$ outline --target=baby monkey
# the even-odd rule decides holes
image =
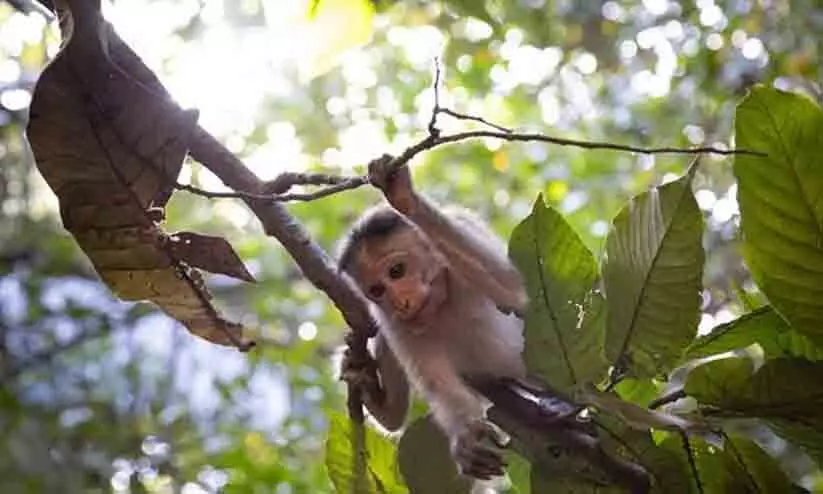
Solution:
[[[486,401],[463,382],[463,376],[474,375],[519,378],[525,377],[525,367],[521,357],[523,342],[523,322],[512,313],[521,313],[528,301],[520,274],[508,259],[505,245],[482,221],[462,210],[452,209],[440,210],[414,190],[407,166],[392,171],[386,159],[373,161],[369,170],[371,182],[382,190],[390,206],[379,206],[364,214],[341,244],[338,267],[351,277],[375,307],[380,325],[374,349],[378,380],[360,364],[355,364],[347,355],[343,363],[343,378],[360,386],[364,391],[364,402],[371,414],[388,430],[397,430],[404,424],[409,405],[409,381],[413,384],[429,404],[435,420],[448,437],[451,451],[461,473],[485,480],[503,474],[502,433],[485,419]]]

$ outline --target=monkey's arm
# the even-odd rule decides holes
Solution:
[[[429,404],[435,420],[445,433],[449,441],[451,452],[459,467],[461,473],[484,479],[503,474],[504,463],[502,453],[503,442],[497,429],[484,419],[484,405],[482,400],[466,386],[465,382],[460,378],[450,360],[441,348],[429,352],[417,347],[413,365],[413,371],[417,377],[419,387]]]
[[[466,385],[442,349],[433,348],[418,349],[413,357],[413,371],[417,378],[419,388],[428,403],[436,421],[446,432],[450,436],[456,434],[470,422],[483,418],[484,412],[482,402]]]
[[[453,208],[443,211],[423,197],[415,193],[416,201],[408,211],[401,211],[425,233],[445,256],[450,264],[473,285],[478,287],[492,299],[498,307],[521,312],[527,303],[527,297],[521,276],[507,256],[505,246],[493,232],[479,219],[464,210]]]
[[[399,429],[404,423],[409,409],[410,393],[409,384],[404,371],[382,335],[377,335],[375,345],[375,356],[377,361],[379,374],[383,391],[383,399],[381,404],[370,402],[368,395],[365,401],[367,407],[377,420],[387,429],[393,431]]]
[[[419,227],[436,245],[458,272],[472,284],[480,289],[502,309],[522,312],[527,302],[527,296],[520,274],[508,259],[505,247],[483,222],[465,212],[454,214],[445,214],[414,190],[408,168],[404,166],[398,169],[391,168],[390,160],[376,160],[369,165],[370,181],[383,191],[390,204]]]

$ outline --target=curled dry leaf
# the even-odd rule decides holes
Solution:
[[[202,267],[247,280],[251,278],[226,240],[201,237],[193,242],[194,247],[181,251],[170,247],[174,242],[157,225],[150,209],[165,206],[188,149],[188,140],[196,124],[197,112],[181,110],[157,85],[156,80],[124,53],[129,50],[100,15],[99,2],[84,0],[58,2],[64,45],[54,61],[45,69],[36,85],[27,133],[39,170],[59,198],[62,221],[92,262],[104,282],[124,300],[150,300],[198,336],[215,343],[248,348],[248,343],[242,340],[242,327],[221,318],[212,304],[199,272],[190,266]]]

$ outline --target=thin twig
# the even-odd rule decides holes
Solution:
[[[667,404],[678,400],[687,396],[686,392],[681,388],[653,400],[648,404],[648,409],[655,409]]]
[[[368,178],[364,176],[356,176],[347,178],[343,181],[337,184],[310,192],[304,193],[289,193],[272,196],[271,199],[277,202],[302,201],[310,201],[338,193],[343,191],[357,188],[368,183]]]
[[[440,135],[440,130],[437,126],[437,118],[440,113],[445,114],[457,119],[473,121],[480,123],[500,131],[510,133],[512,130],[489,121],[484,118],[459,112],[440,105],[440,96],[441,70],[439,57],[434,58],[435,74],[432,87],[434,102],[429,123],[427,127],[428,135],[436,137]]]
[[[602,141],[590,141],[564,138],[538,133],[503,132],[499,131],[473,130],[448,135],[435,137],[431,139],[425,139],[406,151],[412,151],[411,157],[423,151],[445,144],[480,138],[494,138],[509,141],[527,141],[544,142],[557,145],[578,147],[585,149],[600,149],[622,151],[643,154],[699,154],[740,155],[767,156],[766,153],[742,149],[723,149],[709,146],[688,148],[674,147],[647,147],[628,145]]]
[[[520,133],[498,126],[479,117],[464,116],[468,119],[476,120],[492,127],[503,129],[498,131],[482,130],[466,131],[448,135],[438,135],[439,131],[435,126],[435,134],[430,134],[417,143],[405,149],[403,153],[393,159],[392,167],[399,168],[409,163],[414,157],[423,152],[444,145],[481,138],[491,138],[514,142],[542,142],[564,146],[571,146],[586,149],[600,149],[630,152],[641,154],[683,154],[690,155],[703,154],[768,156],[765,153],[742,149],[723,149],[709,146],[688,148],[670,147],[645,147],[600,141],[589,141],[564,138],[537,133]],[[228,192],[209,191],[187,184],[175,183],[175,188],[209,198],[238,198],[246,200],[257,200],[275,202],[310,201],[325,197],[344,191],[358,188],[369,183],[368,177],[364,176],[341,177],[330,175],[324,175],[326,182],[314,182],[333,184],[313,191],[276,194],[259,194],[237,191]],[[455,114],[441,108],[439,113]]]
[[[601,141],[592,141],[564,138],[533,132],[524,133],[517,132],[489,121],[481,117],[465,114],[440,106],[439,90],[441,74],[439,60],[435,59],[435,75],[433,85],[434,105],[429,123],[427,127],[428,135],[417,143],[407,148],[393,160],[392,166],[397,169],[405,165],[418,154],[439,146],[481,138],[499,139],[512,142],[541,142],[563,146],[569,146],[592,150],[599,149],[648,154],[678,154],[695,155],[702,154],[767,156],[767,153],[743,149],[723,149],[710,146],[686,148],[668,146],[658,147],[646,147]],[[352,190],[369,183],[368,177],[362,176],[345,177],[322,174],[296,173],[285,173],[267,184],[264,191],[272,194],[257,194],[239,191],[227,192],[208,191],[191,185],[176,183],[175,188],[210,198],[236,198],[277,202],[310,201],[348,190]],[[463,120],[469,120],[484,124],[496,130],[474,130],[445,135],[437,128],[437,116],[442,113]],[[322,185],[329,185],[311,192],[285,193],[294,185]]]
[[[236,198],[248,200],[256,200],[277,202],[306,201],[310,201],[338,193],[343,191],[357,188],[369,182],[366,176],[340,177],[336,177],[328,176],[334,178],[336,183],[327,187],[321,188],[311,192],[299,193],[263,194],[256,194],[247,192],[233,191],[210,191],[188,184],[174,183],[175,189],[186,191],[203,197],[212,198]]]
[[[495,123],[489,121],[482,117],[470,115],[458,112],[448,108],[442,107],[437,109],[437,113],[442,113],[461,120],[465,120],[474,121],[485,125],[505,133],[512,133],[513,130]]]
[[[297,172],[283,172],[274,179],[266,183],[263,190],[268,194],[283,194],[289,191],[294,185],[312,185],[316,186],[325,185],[335,185],[348,180],[352,177],[346,177],[321,173]]]
[[[436,125],[437,121],[437,116],[441,109],[440,105],[439,92],[440,79],[441,75],[441,70],[439,61],[439,57],[434,58],[435,72],[434,80],[432,86],[434,101],[431,117],[427,128],[429,136],[439,136],[440,132]]]
[[[184,184],[176,182],[173,188],[192,193],[204,197],[212,199],[217,198],[233,198],[257,200],[270,200],[272,196],[271,195],[255,194],[245,192],[227,191],[210,191],[188,184]]]

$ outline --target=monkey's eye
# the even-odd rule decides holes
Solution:
[[[401,263],[397,263],[392,265],[389,269],[388,274],[390,278],[395,280],[400,278],[404,276],[406,269],[405,264]]]
[[[368,288],[368,292],[371,297],[375,299],[379,299],[384,294],[385,290],[385,285],[378,283]]]

